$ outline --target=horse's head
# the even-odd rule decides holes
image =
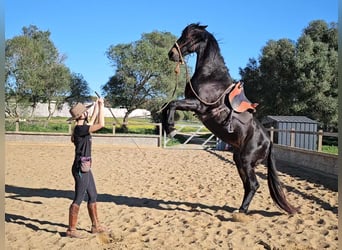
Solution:
[[[182,35],[181,36],[176,42],[170,50],[168,54],[170,60],[177,62],[183,62],[183,56],[196,52],[199,47],[199,44],[203,41],[205,41],[206,35],[208,32],[204,29],[208,26],[205,26],[197,24],[190,24],[182,31]]]

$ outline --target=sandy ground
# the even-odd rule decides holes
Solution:
[[[65,237],[68,221],[68,209],[73,197],[73,179],[70,171],[73,158],[73,146],[64,144],[50,144],[6,142],[5,199],[5,231],[6,249],[337,249],[338,226],[337,213],[338,195],[336,191],[298,176],[279,171],[280,178],[284,184],[288,199],[293,205],[302,207],[300,213],[289,216],[274,205],[269,194],[266,177],[267,171],[263,165],[257,166],[258,178],[260,187],[250,206],[250,212],[247,216],[232,212],[240,206],[243,193],[241,183],[230,152],[218,151],[118,147],[106,145],[94,145],[93,152],[94,173],[98,191],[98,211],[100,219],[112,232],[105,234],[90,235],[90,220],[87,213],[86,201],[82,203],[79,216],[78,229],[87,238],[83,239],[73,239]]]

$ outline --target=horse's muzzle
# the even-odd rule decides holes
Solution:
[[[172,48],[171,49],[168,54],[169,60],[177,62],[180,62],[180,57],[178,52],[176,48],[174,47]]]

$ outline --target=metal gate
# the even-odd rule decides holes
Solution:
[[[211,148],[216,147],[217,143],[216,136],[209,131],[201,131],[206,127],[202,125],[187,125],[183,124],[178,127],[177,128],[176,132],[173,138],[178,138],[182,139],[183,142],[175,145],[170,145],[170,142],[172,142],[172,138],[167,137],[165,131],[164,134],[164,148],[173,148],[196,149],[200,149]],[[190,128],[188,127],[194,128],[197,130],[194,132],[185,132],[186,128]]]

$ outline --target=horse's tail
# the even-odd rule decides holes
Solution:
[[[292,214],[296,213],[299,209],[294,207],[287,201],[280,181],[278,177],[277,171],[273,154],[273,143],[271,142],[269,149],[267,160],[268,176],[268,184],[270,192],[270,194],[273,200],[279,207],[287,212],[287,213]]]

